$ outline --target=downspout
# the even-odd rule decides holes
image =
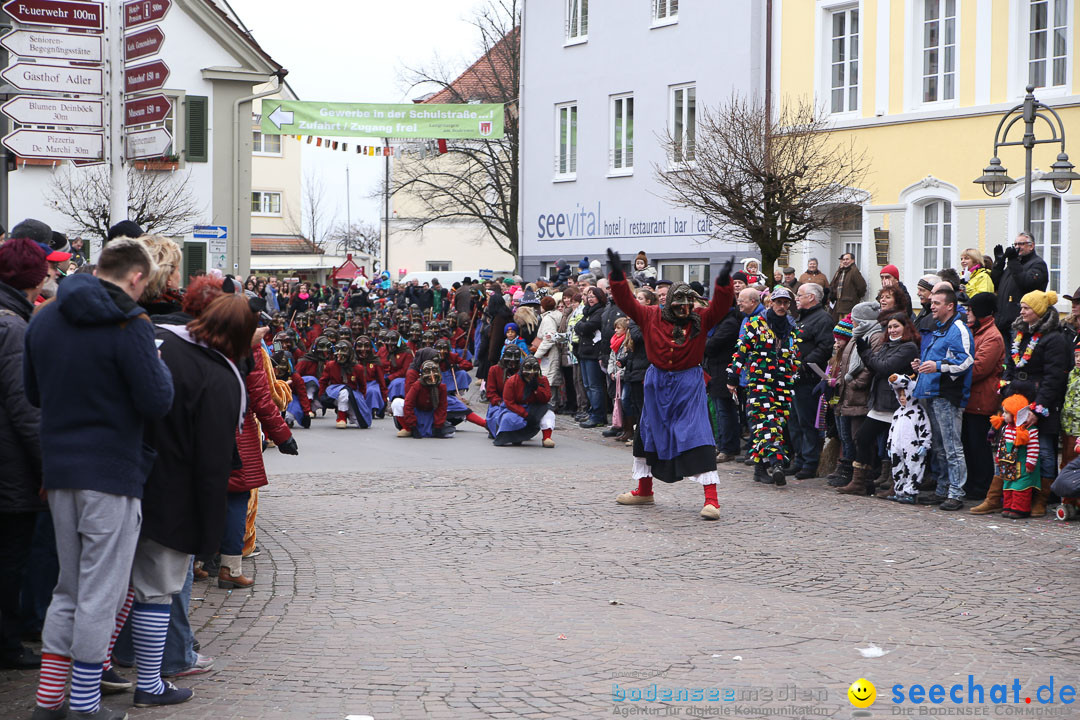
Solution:
[[[233,258],[237,271],[239,267],[240,242],[239,237],[239,183],[241,154],[240,117],[240,105],[280,92],[284,78],[288,73],[287,69],[281,68],[272,75],[277,81],[275,87],[259,93],[238,98],[234,101],[233,116],[234,164],[232,179],[231,227],[234,234],[233,246]]]

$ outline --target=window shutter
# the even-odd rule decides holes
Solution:
[[[588,0],[580,0],[580,27],[579,36],[588,36]]]
[[[186,96],[185,148],[187,162],[208,162],[208,98],[204,96],[190,96]]]
[[[669,0],[668,16],[673,17],[678,15],[678,0]]]
[[[183,270],[182,280],[185,285],[190,282],[190,279],[195,276],[196,272],[207,270],[207,244],[200,242],[185,242],[182,250]]]

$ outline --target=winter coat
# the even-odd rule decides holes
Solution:
[[[867,284],[857,266],[853,264],[847,268],[841,268],[837,270],[830,284],[830,297],[835,303],[833,311],[833,318],[841,318],[850,313],[853,307],[862,300],[866,292]]]
[[[644,381],[645,374],[650,364],[645,346],[644,334],[640,326],[631,320],[627,330],[629,339],[633,347],[623,359],[623,383],[640,383]]]
[[[166,416],[173,401],[173,382],[168,367],[160,360],[154,342],[154,327],[141,308],[120,287],[89,274],[69,275],[60,285],[55,301],[40,307],[28,325],[25,338],[24,379],[27,399],[41,410],[41,447],[63,449],[42,454],[44,487],[48,489],[86,489],[139,498],[156,456],[152,448],[143,441],[145,422]],[[88,382],[74,383],[63,381],[70,375],[70,364],[75,357]]]
[[[914,319],[914,323],[917,329],[924,340],[936,329],[937,322],[930,310],[928,303],[927,305],[921,305]]]
[[[726,372],[737,344],[743,317],[737,306],[733,306],[728,313],[712,331],[706,343],[704,366],[705,371],[710,377],[707,390],[711,397],[724,397],[729,395],[726,386],[727,376]]]
[[[498,363],[505,337],[505,324],[512,321],[512,314],[501,295],[495,294],[490,297],[484,315],[486,321],[477,355],[477,379],[485,379],[488,368]]]
[[[577,356],[580,360],[591,359],[597,359],[601,356],[602,340],[593,341],[598,332],[602,332],[603,316],[606,305],[598,303],[592,306],[584,302],[581,320],[574,326],[574,332],[579,339]]]
[[[977,294],[984,292],[989,292],[993,293],[995,289],[990,270],[982,267],[977,267],[971,274],[963,289],[969,298]]]
[[[286,442],[293,437],[272,398],[268,378],[261,362],[255,362],[255,369],[251,370],[244,379],[247,393],[247,405],[243,430],[235,433],[236,443],[243,467],[232,472],[228,482],[228,492],[242,492],[264,486],[268,483],[262,458],[262,437],[258,426],[277,446]],[[263,350],[259,348],[253,354],[254,361]],[[254,421],[257,417],[259,425]]]
[[[1014,349],[1011,342],[1006,345],[1006,367],[1001,379],[1006,385],[1002,394],[1003,398],[1015,393],[1023,393],[1037,408],[1039,429],[1045,435],[1057,435],[1060,431],[1060,416],[1067,386],[1068,375],[1074,364],[1072,351],[1060,329],[1058,312],[1051,306],[1045,315],[1031,327],[1018,318],[1014,323],[1009,338],[1014,338],[1017,332],[1023,333],[1018,347]],[[1016,367],[1013,354],[1022,357],[1031,340],[1033,332],[1041,334],[1030,359],[1021,367]]]
[[[974,362],[972,372],[972,386],[965,413],[976,415],[990,416],[997,412],[1000,402],[998,391],[1005,355],[1005,345],[1001,334],[996,327],[992,316],[980,319],[974,330]]]
[[[157,451],[157,458],[146,484],[142,504],[142,535],[166,547],[188,554],[213,553],[219,546],[225,530],[226,499],[229,477],[233,467],[234,438],[240,417],[244,391],[238,371],[222,354],[189,341],[168,329],[158,328],[155,336],[163,341],[160,351],[172,374],[175,396],[172,407],[165,417],[148,423],[145,438]]]
[[[850,364],[852,353],[856,352],[856,345],[855,341],[849,341],[840,354],[839,363],[840,381],[838,387],[838,400],[837,411],[841,416],[852,417],[858,417],[867,415],[870,392],[874,373],[864,365],[862,369],[857,372],[850,381],[845,378]]]
[[[875,350],[871,344],[861,340],[857,342],[857,350],[860,354],[864,364],[873,373],[868,402],[868,410],[892,415],[899,406],[895,393],[889,382],[889,377],[894,374],[908,374],[912,373],[911,362],[919,356],[919,347],[913,342],[893,341],[885,338]]]
[[[1012,323],[1019,317],[1019,305],[1022,297],[1029,292],[1036,290],[1045,291],[1048,284],[1048,270],[1046,262],[1033,250],[1026,256],[1016,256],[1010,260],[1004,255],[997,259],[991,272],[991,281],[997,290],[998,308],[995,318],[997,326],[1004,336],[1011,336]]]
[[[507,409],[522,417],[526,417],[528,413],[527,405],[546,404],[551,400],[551,389],[546,379],[542,376],[538,378],[535,387],[530,393],[519,372],[507,380],[503,392],[503,402]]]
[[[815,283],[819,285],[823,288],[828,288],[829,284],[827,276],[819,270],[815,273],[805,272],[799,276],[798,281],[800,285],[808,283]]]
[[[41,447],[39,435],[40,413],[27,399],[24,389],[23,356],[24,352],[24,337],[33,306],[22,292],[0,282],[0,400],[0,456],[3,460],[3,471],[0,475],[0,513],[38,511],[45,507],[38,494],[42,483]]]
[[[832,331],[835,324],[831,316],[820,303],[811,308],[801,311],[797,324],[800,332],[799,356],[802,365],[796,379],[796,383],[814,385],[818,383],[819,377],[809,366],[810,362],[816,364],[820,369],[824,370],[832,354],[834,342]]]
[[[940,397],[946,399],[955,407],[965,408],[969,398],[974,360],[973,337],[959,313],[955,314],[944,323],[935,323],[935,330],[922,338],[920,356],[921,362],[934,362],[937,366],[937,372],[919,374],[912,395],[916,399],[930,399]]]
[[[542,313],[537,334],[540,342],[534,355],[540,363],[542,373],[553,387],[560,385],[562,381],[559,344],[556,338],[559,332],[559,322],[563,315],[556,309]]]

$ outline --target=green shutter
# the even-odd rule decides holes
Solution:
[[[185,144],[187,162],[208,162],[208,98],[204,96],[195,96],[187,95],[186,102]]]
[[[182,253],[183,268],[182,281],[186,286],[198,271],[206,272],[207,267],[207,244],[200,242],[187,242],[183,244]]]

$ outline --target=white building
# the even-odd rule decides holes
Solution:
[[[665,279],[708,282],[718,264],[734,253],[745,257],[752,248],[710,239],[714,229],[706,219],[670,205],[654,177],[654,167],[670,167],[660,140],[670,131],[693,143],[697,107],[721,104],[735,92],[751,97],[764,89],[764,2],[760,0],[721,1],[683,0],[561,0],[562,12],[553,11],[556,3],[532,1],[525,4],[523,25],[522,128],[521,271],[526,278],[547,275],[557,259],[564,258],[573,266],[584,256],[603,259],[607,247],[617,248],[627,261],[643,249]]]
[[[191,232],[174,237],[184,248],[184,277],[215,266],[242,275],[248,272],[251,234],[252,102],[255,87],[278,80],[273,76],[282,68],[257,43],[236,16],[211,0],[174,0],[171,9],[159,25],[166,38],[159,56],[145,60],[162,59],[171,71],[160,92],[171,98],[173,108],[163,124],[174,138],[171,150],[160,160],[136,162],[138,172],[179,173],[189,177],[188,187],[199,210],[191,219],[191,226],[202,224],[228,226],[224,257],[213,253],[207,240],[194,238]],[[65,233],[78,232],[71,219],[50,209],[46,203],[53,173],[93,171],[75,168],[66,162],[19,161],[17,171],[9,174],[9,225],[28,217],[38,218]],[[92,246],[100,247],[101,238],[87,238]]]

